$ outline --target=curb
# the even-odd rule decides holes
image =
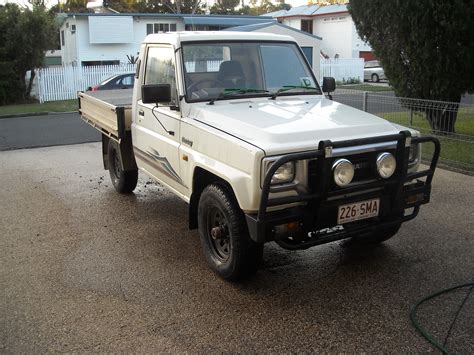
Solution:
[[[10,114],[0,115],[0,119],[8,118],[27,117],[41,116],[50,115],[69,114],[73,113],[77,113],[78,111],[55,112],[48,112],[44,111],[46,112],[36,112],[26,113]]]

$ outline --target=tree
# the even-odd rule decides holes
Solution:
[[[474,6],[468,1],[461,0],[441,1],[424,1],[402,0],[395,1],[375,0],[351,0],[349,9],[360,37],[369,42],[384,68],[385,73],[398,96],[454,102],[456,104],[446,104],[443,109],[417,109],[424,112],[433,130],[453,133],[460,100],[462,95],[474,89],[474,27],[471,22],[474,17]]]
[[[8,4],[0,7],[0,104],[6,104],[21,99],[29,98],[31,88],[31,84],[34,78],[34,69],[43,65],[45,51],[53,47],[56,40],[54,19],[50,17],[43,6],[36,6],[31,10],[19,7],[15,4]],[[30,82],[27,87],[25,83],[25,75],[28,70],[32,71]]]
[[[49,12],[54,14],[61,13],[84,13],[89,12],[89,9],[87,9],[87,0],[67,0],[65,1],[61,1],[57,4],[51,7],[50,11]]]
[[[241,0],[217,0],[215,4],[210,8],[210,12],[213,14],[236,14],[236,12],[235,8],[239,5],[240,1]]]
[[[291,9],[291,5],[284,2],[284,0],[279,0],[277,4],[273,4],[270,0],[260,0],[260,2],[258,5],[257,0],[251,0],[250,3],[251,6],[246,5],[237,10],[236,9],[236,13],[244,15],[254,15],[252,16],[264,15],[271,12],[282,10],[287,10]]]

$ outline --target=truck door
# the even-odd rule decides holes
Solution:
[[[163,45],[153,45],[147,47],[144,63],[145,67],[143,74],[144,78],[140,82],[144,84],[171,84],[171,103],[149,104],[143,104],[141,97],[141,89],[138,91],[134,125],[131,126],[134,131],[134,151],[138,166],[172,188],[180,192],[185,190],[180,176],[179,163],[180,127],[181,117],[178,107],[178,96],[176,82],[175,52],[171,46]]]

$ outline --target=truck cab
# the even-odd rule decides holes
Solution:
[[[335,89],[334,79],[326,78],[320,86],[301,50],[291,37],[261,33],[219,32],[182,32],[148,35],[141,46],[131,104],[125,108],[118,107],[116,130],[107,129],[91,108],[101,103],[100,97],[80,96],[82,117],[104,133],[103,146],[104,167],[110,170],[112,180],[118,192],[131,192],[135,187],[139,170],[155,179],[189,204],[189,227],[198,228],[204,253],[211,268],[223,278],[234,279],[250,275],[257,270],[261,260],[264,243],[272,241],[289,250],[302,249],[350,237],[355,243],[368,245],[384,241],[395,235],[402,223],[416,217],[421,205],[429,202],[431,183],[439,154],[439,142],[431,137],[420,137],[419,132],[393,124],[383,119],[333,101],[326,95]],[[435,144],[434,154],[427,169],[419,171],[422,143]]]

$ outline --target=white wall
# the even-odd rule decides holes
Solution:
[[[367,43],[364,42],[359,36],[355,27],[355,23],[351,20],[352,24],[352,45],[353,57],[355,58],[359,58],[359,52],[362,51],[372,51],[372,50],[371,46]]]
[[[337,54],[342,58],[359,58],[359,51],[373,51],[369,44],[363,42],[358,35],[353,20],[349,14],[332,14],[325,16],[318,16],[313,19],[313,34],[322,37],[321,50],[332,58]],[[301,29],[301,18],[287,18],[281,23],[299,30]]]
[[[301,19],[299,18],[286,18],[288,19],[284,19],[282,23],[283,24],[296,29],[301,30]]]
[[[70,64],[74,63],[77,59],[77,51],[76,42],[77,34],[79,29],[78,27],[84,23],[78,21],[73,18],[68,18],[62,25],[60,29],[60,37],[63,30],[64,34],[65,46],[63,46],[61,41],[61,54],[63,66],[65,64]],[[72,25],[76,25],[76,31],[74,34],[72,30]]]
[[[347,14],[338,14],[326,16],[316,17],[313,21],[313,31],[315,35],[322,37],[321,50],[333,59],[337,53],[340,58],[352,58],[352,18]]]
[[[175,23],[177,26],[177,31],[184,31],[184,22],[180,19],[164,19],[162,18],[156,19],[152,17],[133,17],[133,33],[132,40],[126,39],[131,43],[90,43],[89,25],[88,16],[76,16],[76,18],[68,18],[60,28],[69,34],[66,37],[66,45],[62,49],[63,54],[62,59],[63,65],[80,65],[84,61],[108,61],[117,60],[121,63],[128,63],[127,55],[132,55],[136,56],[142,42],[146,35],[146,25],[149,23]],[[70,28],[72,23],[76,24],[76,34],[70,33]],[[69,21],[69,31],[66,31],[66,25]],[[107,20],[107,18],[96,17],[96,19]],[[117,38],[114,38],[111,42],[117,42]]]

